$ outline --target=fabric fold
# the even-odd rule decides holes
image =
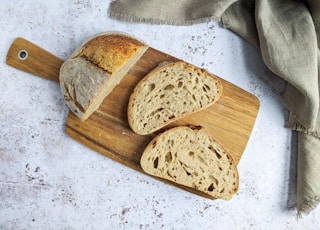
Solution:
[[[300,217],[303,213],[307,213],[311,211],[319,205],[320,201],[320,182],[319,177],[320,162],[319,139],[316,137],[300,132],[298,136],[298,175],[297,182],[298,180],[297,189],[297,204],[298,216]]]
[[[160,1],[156,0],[139,0],[137,1],[119,0],[117,1],[112,1],[109,8],[109,13],[112,18],[129,21],[141,22],[155,24],[189,25],[191,24],[203,22],[213,18],[213,19],[218,20],[223,13],[235,0],[227,0],[223,1],[219,0],[202,0],[198,1],[182,0],[164,0]]]
[[[221,21],[225,28],[230,29],[250,43],[260,51],[264,62],[269,69],[288,83],[284,96],[284,103],[289,111],[288,127],[299,132],[298,144],[297,195],[297,208],[298,214],[307,213],[313,209],[319,204],[320,196],[320,150],[320,118],[319,73],[320,63],[319,59],[320,29],[320,3],[309,0],[286,0],[282,1],[274,0],[179,0],[175,1],[169,0],[160,1],[152,0],[115,0],[110,5],[109,12],[110,16],[121,20],[159,24],[188,25],[205,21],[211,19]]]
[[[224,13],[221,17],[221,21],[224,27],[231,30],[243,38],[247,41],[253,46],[258,49],[260,47],[258,35],[255,19],[255,7],[254,0],[249,0],[247,1],[237,1],[232,4]]]

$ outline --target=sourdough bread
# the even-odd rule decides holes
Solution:
[[[135,64],[148,48],[143,42],[126,34],[117,32],[109,32],[94,36],[79,47],[61,66],[59,78],[61,89],[67,104],[72,112],[82,120],[86,120],[100,105],[104,99],[122,79],[134,64]]]
[[[148,145],[145,149],[141,158],[140,163],[142,168],[147,174],[174,182],[178,184],[186,186],[207,194],[213,198],[219,198],[229,200],[238,191],[239,180],[237,168],[231,157],[218,142],[211,137],[200,127],[193,127],[181,126],[170,129],[155,137]]]
[[[204,109],[217,101],[222,93],[222,85],[218,78],[207,71],[181,61],[169,63],[156,68],[144,77],[136,86],[130,98],[128,105],[128,122],[133,131],[141,135],[146,135],[158,130],[171,122],[197,111]]]

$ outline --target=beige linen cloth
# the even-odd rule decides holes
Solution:
[[[111,2],[109,12],[110,16],[122,20],[159,24],[187,25],[201,22],[212,19],[221,21],[223,25],[238,34],[261,51],[262,57],[267,67],[274,73],[288,82],[284,97],[285,104],[290,112],[287,125],[298,133],[297,205],[298,215],[309,212],[315,208],[320,201],[320,129],[319,96],[319,70],[320,64],[319,60],[320,28],[320,1],[284,0],[163,0],[116,0]]]

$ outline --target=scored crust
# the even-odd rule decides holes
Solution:
[[[108,33],[106,34],[101,34],[95,37],[84,44],[79,53],[75,54],[75,57],[80,57],[84,58],[93,64],[101,68],[108,73],[112,74],[118,70],[129,59],[136,53],[138,49],[145,46],[144,43],[126,34],[122,33]]]
[[[59,77],[61,89],[67,104],[72,112],[82,120],[85,120],[97,109],[104,99],[122,79],[130,69],[140,58],[149,47],[141,41],[127,34],[118,32],[108,32],[99,34],[91,38],[82,44],[63,64],[60,69],[60,73]]]
[[[232,158],[220,144],[206,133],[202,127],[196,127],[180,126],[168,130],[160,134],[153,139],[144,150],[140,162],[141,167],[147,174],[177,183],[177,184],[192,188],[209,195],[213,198],[219,198],[227,200],[231,199],[233,195],[237,192],[239,184],[238,170]]]
[[[178,61],[164,64],[158,67],[146,75],[137,85],[131,95],[128,105],[128,122],[133,131],[141,135],[149,134],[158,130],[170,123],[192,113],[202,110],[215,103],[220,97],[222,93],[223,87],[219,79],[215,76],[204,70],[182,61]]]

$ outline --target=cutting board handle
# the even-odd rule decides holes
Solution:
[[[63,62],[64,61],[38,46],[27,40],[22,38],[16,38],[9,49],[7,54],[6,61],[7,64],[20,70],[22,70],[44,78],[54,81],[59,82],[59,71]]]

